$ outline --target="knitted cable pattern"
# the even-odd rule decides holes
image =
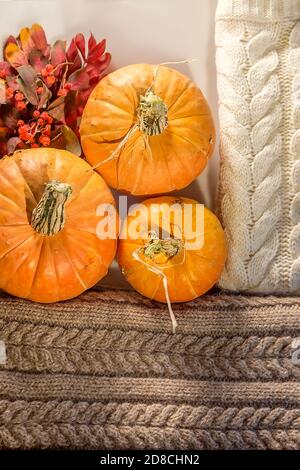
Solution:
[[[300,17],[299,2],[292,0],[284,3],[273,0],[254,2],[250,0],[219,0],[216,29],[218,88],[220,99],[221,153],[221,169],[218,196],[218,211],[224,226],[229,250],[227,264],[220,282],[222,288],[238,292],[292,294],[299,293],[300,284],[299,265],[299,205],[297,171],[297,163],[299,132],[299,61],[300,39],[298,21]],[[290,83],[295,75],[293,89]]]
[[[169,320],[157,303],[144,300],[134,292],[94,291],[83,294],[77,299],[54,305],[39,305],[0,294],[0,339],[5,343],[7,360],[0,368],[0,449],[59,448],[138,449],[300,449],[300,304],[297,298],[230,296],[217,293],[188,304],[182,314],[177,333],[171,334],[168,327]]]
[[[292,186],[294,194],[291,205],[291,216],[293,227],[291,235],[290,246],[293,260],[291,272],[291,277],[290,281],[291,291],[296,293],[300,293],[300,150],[299,152],[300,144],[300,20],[293,29],[290,38],[290,65],[294,76],[292,85],[293,95],[293,120],[294,132],[291,141],[291,152],[294,158],[294,161],[292,165]]]
[[[253,289],[257,292],[263,292],[269,287],[275,292],[279,281],[278,267],[275,259],[279,242],[277,225],[281,212],[281,203],[278,191],[281,180],[281,172],[279,159],[282,147],[279,127],[282,115],[279,100],[280,87],[277,74],[278,60],[276,31],[260,31],[252,36],[245,22],[228,35],[227,24],[222,23],[218,28],[217,34],[220,108],[222,153],[221,180],[221,214],[228,243],[229,255],[225,271],[220,282],[221,287],[239,291]]]

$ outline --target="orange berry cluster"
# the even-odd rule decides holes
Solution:
[[[52,87],[55,83],[56,82],[56,78],[54,74],[55,70],[54,66],[51,64],[47,64],[46,67],[41,70],[41,73],[43,78],[45,82],[48,87]]]
[[[51,131],[51,126],[53,122],[53,118],[45,111],[41,113],[38,109],[33,112],[33,119],[27,124],[22,120],[17,121],[18,135],[22,142],[18,144],[18,148],[24,148],[25,144],[30,145],[31,148],[37,148],[41,145],[46,147],[50,145],[51,141],[50,137]]]
[[[6,90],[6,99],[10,101],[15,100],[15,107],[20,111],[22,111],[26,109],[26,100],[25,96],[22,92],[18,91],[14,91],[13,88],[9,87],[7,87]]]

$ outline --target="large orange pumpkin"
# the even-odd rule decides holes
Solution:
[[[105,275],[116,251],[116,239],[99,239],[96,234],[97,224],[101,218],[95,214],[99,204],[115,204],[109,189],[101,176],[94,172],[86,162],[67,151],[52,149],[33,149],[16,152],[12,157],[6,157],[0,161],[0,288],[13,295],[45,303],[59,301],[75,297],[93,285]]]
[[[105,77],[97,86],[90,97],[84,111],[80,129],[82,146],[87,159],[102,175],[110,186],[135,195],[142,195],[164,193],[187,186],[201,173],[212,153],[215,141],[215,131],[210,109],[201,91],[185,76],[173,69],[162,66],[139,64],[122,68]]]
[[[212,212],[192,199],[163,196],[163,197],[148,199],[130,211],[121,231],[118,252],[118,259],[121,270],[131,285],[140,293],[149,298],[162,302],[185,302],[197,298],[212,288],[218,280],[223,269],[227,253],[224,234],[220,222]]]

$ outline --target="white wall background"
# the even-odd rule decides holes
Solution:
[[[108,49],[113,56],[112,69],[128,64],[142,62],[155,63],[170,61],[176,61],[189,58],[200,58],[199,62],[177,66],[178,69],[193,79],[202,90],[211,106],[217,124],[217,103],[214,34],[214,19],[217,0],[0,0],[0,37],[1,41],[10,34],[17,34],[21,27],[37,22],[43,25],[50,41],[60,38],[69,39],[79,31],[88,35],[91,30],[98,39],[106,38]],[[189,187],[179,193],[195,198],[212,208],[218,174],[218,144],[214,156],[205,172]],[[122,278],[114,268],[107,282],[115,284],[121,282]]]

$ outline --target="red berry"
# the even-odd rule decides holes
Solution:
[[[47,146],[49,146],[51,141],[50,142],[50,138],[51,137],[42,135],[39,139],[39,141],[42,145],[46,147]]]
[[[55,67],[51,64],[47,64],[45,68],[45,69],[49,74],[53,72],[54,68]]]
[[[52,130],[48,129],[45,128],[42,133],[43,135],[50,136],[51,131]]]
[[[37,87],[36,91],[38,95],[42,94],[43,92],[43,87]]]
[[[68,94],[68,90],[62,88],[58,91],[57,95],[60,96],[66,96]]]
[[[14,94],[14,92],[12,88],[10,87],[9,86],[6,90],[6,97],[9,99],[13,98]]]
[[[48,114],[46,111],[43,111],[40,116],[42,119],[47,119],[49,115]]]
[[[17,92],[15,95],[15,99],[18,101],[23,101],[24,99],[25,98],[23,93],[21,92]]]
[[[41,117],[40,117],[37,122],[39,126],[44,126],[44,119]]]
[[[25,126],[23,125],[25,124],[23,120],[18,120],[17,123],[17,127]]]
[[[49,85],[49,87],[53,86],[56,81],[56,78],[52,75],[50,75],[46,77],[45,80],[45,81],[48,87]]]
[[[43,68],[41,71],[41,73],[43,77],[47,77],[48,76],[48,72],[47,72],[46,68]]]
[[[5,79],[7,75],[7,74],[4,68],[3,68],[1,69],[0,70],[0,78]]]
[[[24,101],[19,101],[16,103],[16,107],[19,111],[23,111],[26,107],[26,103],[25,105]]]
[[[70,89],[71,91],[72,85],[71,83],[70,83],[66,83],[64,86],[65,89],[69,91]]]
[[[56,81],[56,77],[55,79],[54,75],[47,75],[49,76],[45,78],[46,86],[47,84],[50,88]]]
[[[33,117],[38,118],[40,115],[40,111],[36,110],[33,112]]]
[[[48,116],[47,121],[50,125],[53,123],[53,118],[50,116]]]

